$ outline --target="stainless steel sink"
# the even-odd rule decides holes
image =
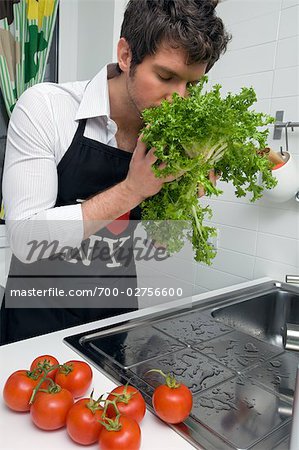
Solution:
[[[284,349],[284,343],[286,332],[286,323],[299,324],[299,293],[298,289],[293,291],[282,289],[274,289],[270,292],[266,293],[220,308],[215,309],[212,313],[212,316],[221,322],[234,328],[264,341],[278,346]]]
[[[270,281],[248,288],[215,296],[193,303],[191,308],[155,313],[149,316],[65,338],[65,342],[116,382],[134,384],[143,394],[148,406],[152,410],[151,398],[154,388],[162,381],[153,373],[147,373],[149,369],[154,368],[173,373],[193,391],[194,405],[190,416],[181,424],[172,427],[197,448],[211,450],[247,449],[262,450],[287,450],[291,424],[291,413],[297,366],[299,360],[298,353],[284,350],[283,339],[286,322],[299,323],[299,288]]]

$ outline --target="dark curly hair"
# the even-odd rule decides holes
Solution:
[[[124,15],[120,37],[125,38],[129,45],[132,53],[132,71],[147,55],[154,55],[160,44],[165,42],[176,48],[183,48],[187,54],[187,63],[192,64],[198,62],[208,63],[207,72],[225,51],[231,36],[225,29],[223,22],[216,14],[215,9],[219,0],[129,0]]]

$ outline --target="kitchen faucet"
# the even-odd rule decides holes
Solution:
[[[299,275],[286,275],[286,278],[285,279],[286,283],[295,284],[299,284]]]

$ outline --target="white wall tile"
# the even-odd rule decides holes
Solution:
[[[229,46],[229,50],[236,50],[244,48],[258,45],[271,42],[276,40],[278,23],[279,23],[280,12],[278,11],[273,12],[273,13],[261,16],[256,17],[252,19],[241,22],[230,26],[230,31],[232,35],[232,39]]]
[[[277,48],[276,60],[275,64],[275,68],[285,68],[299,65],[299,35],[283,39],[278,41]]]
[[[279,11],[281,7],[281,0],[228,0],[220,3],[217,7],[217,13],[223,20],[227,24],[232,24],[248,20],[257,17],[261,16],[266,15],[274,11]]]
[[[274,70],[274,79],[272,97],[276,98],[280,97],[295,96],[299,96],[299,66],[290,68],[278,69]]]
[[[240,50],[230,51],[223,55],[211,70],[212,77],[214,78],[234,76],[252,74],[272,70],[274,67],[274,60],[276,48],[276,42],[273,42]]]
[[[212,72],[209,76],[210,84],[220,83],[222,86],[222,90],[223,96],[230,92],[238,93],[244,85],[248,87],[252,86],[255,90],[258,100],[270,98],[272,91],[272,87],[274,72],[272,71],[262,72],[254,74],[242,76],[234,76],[226,78],[220,77],[220,79],[214,79]]]
[[[253,256],[247,255],[241,253],[223,249],[219,248],[216,256],[213,262],[212,267],[223,272],[226,272],[242,278],[252,279],[254,266],[255,261]]]
[[[299,34],[299,5],[295,5],[297,6],[290,7],[282,10],[281,12],[281,16],[279,30],[279,39],[287,38],[288,37],[295,36]]]
[[[299,0],[226,0],[218,5],[217,11],[235,37],[228,47],[228,51],[212,69],[209,78],[211,84],[221,83],[223,95],[229,92],[238,92],[242,86],[254,86],[259,100],[254,109],[274,115],[277,110],[285,110],[284,120],[299,121],[299,14]],[[219,229],[218,242],[218,253],[211,267],[199,264],[195,276],[196,284],[202,289],[214,289],[235,284],[248,279],[266,276],[283,281],[287,273],[299,273],[299,204],[293,199],[282,204],[275,204],[264,198],[253,204],[249,203],[249,197],[236,199],[233,186],[219,181],[217,185],[224,191],[223,196],[201,199],[202,205],[210,205],[213,211],[213,217],[208,223]],[[292,133],[289,129],[289,148],[296,161],[299,175],[299,128]],[[281,145],[285,148],[284,132],[281,140],[273,140],[273,125],[269,125],[268,144],[277,151]]]
[[[144,308],[145,305],[149,306],[152,305],[165,303],[169,301],[174,300],[178,298],[191,298],[194,293],[194,283],[192,284],[187,283],[180,278],[168,275],[160,274],[153,270],[149,270],[146,272],[140,269],[137,273],[138,287],[143,288],[159,288],[161,293],[163,288],[168,290],[167,292],[171,295],[163,296],[158,293],[155,295],[147,295],[145,291],[142,291],[144,295],[140,296],[139,300]],[[173,292],[169,291],[170,288],[175,290]]]
[[[225,181],[218,180],[217,183],[217,187],[224,192],[218,197],[219,201],[224,201],[240,203],[247,204],[245,205],[251,206],[252,204],[250,200],[252,196],[249,192],[243,197],[236,197],[235,190],[235,188],[231,182],[229,183],[223,182]],[[212,196],[211,199],[207,199],[207,204],[211,203],[212,200],[218,201],[216,196]]]
[[[296,5],[299,5],[299,0],[283,0],[282,5],[282,9],[288,8]]]
[[[257,251],[256,253],[258,257],[285,264],[295,266],[297,262],[297,241],[294,239],[289,239],[284,237],[271,235],[262,233],[259,233],[257,243]]]
[[[194,272],[195,268],[193,263],[194,261],[193,254],[191,259],[188,261],[173,257],[169,258],[164,261],[154,261],[154,260],[139,262],[138,265],[138,270],[141,277],[147,279],[149,273],[157,277],[163,278],[169,276],[185,282],[191,284],[194,282]]]
[[[284,282],[286,274],[292,274],[296,273],[296,266],[293,266],[279,263],[270,261],[264,259],[256,258],[256,261],[254,270],[254,274],[253,278],[269,277],[275,280]]]
[[[278,202],[280,203],[271,200],[265,195],[263,198],[258,200],[257,203],[259,206],[268,208],[269,209],[277,210],[278,207],[280,210],[289,211],[293,212],[296,216],[298,212],[298,208],[296,202],[294,198],[291,198],[290,200],[283,202]]]
[[[268,99],[258,99],[258,100],[250,109],[254,110],[257,112],[261,112],[266,114],[270,114],[270,111],[271,101],[268,97]]]
[[[298,119],[299,115],[299,96],[295,96],[291,97],[285,97],[273,98],[271,101],[271,105],[270,114],[274,116],[275,116],[276,111],[281,110],[285,111],[284,112],[283,120],[286,121],[299,121]]]
[[[252,230],[257,230],[258,224],[258,206],[254,205],[249,205],[238,203],[228,202],[217,200],[210,200],[209,203],[212,208],[213,212],[213,222],[225,225],[232,226]]]
[[[248,281],[248,279],[237,276],[233,274],[222,272],[213,268],[201,265],[198,265],[196,276],[196,284],[203,288],[210,290],[213,290],[221,288]]]
[[[231,226],[220,225],[212,224],[219,230],[218,235],[218,247],[222,249],[232,250],[238,252],[250,255],[255,255],[257,238],[257,232],[243,229]]]
[[[258,231],[264,233],[296,239],[299,239],[298,220],[298,212],[295,207],[294,210],[289,210],[279,209],[279,207],[274,208],[260,207],[259,216],[259,222]]]

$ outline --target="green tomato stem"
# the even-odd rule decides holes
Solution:
[[[152,369],[146,372],[147,373],[154,372],[158,373],[163,376],[165,380],[165,384],[170,388],[174,389],[180,387],[180,384],[177,382],[175,376],[170,374],[172,373],[165,374],[162,370],[156,369]]]
[[[48,373],[57,368],[61,367],[61,365],[59,363],[58,365],[54,365],[49,368],[48,370],[44,369],[43,370],[44,372],[44,376],[42,376],[35,388],[34,388],[30,399],[29,402],[30,406],[34,401],[35,397],[38,391],[41,390],[40,387],[45,380],[49,381],[50,385],[47,391],[48,392],[50,392],[51,389],[53,391],[57,385],[51,378],[47,377]]]

